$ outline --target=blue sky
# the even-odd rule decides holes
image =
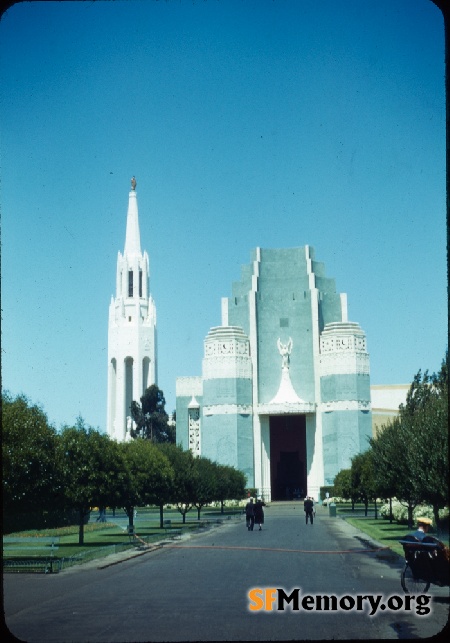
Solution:
[[[2,386],[14,395],[22,392],[42,407],[57,428],[82,416],[89,425],[105,430],[106,419],[108,306],[115,289],[117,251],[123,252],[130,177],[136,175],[142,247],[150,255],[150,288],[156,303],[158,322],[159,380],[169,412],[175,408],[175,377],[200,374],[204,339],[210,327],[220,325],[220,298],[229,294],[253,248],[312,246],[338,291],[348,293],[349,319],[358,322],[367,334],[372,384],[410,383],[418,369],[438,371],[447,346],[444,45],[443,15],[430,0],[189,0],[86,2],[29,2],[13,5],[0,21],[2,280]]]

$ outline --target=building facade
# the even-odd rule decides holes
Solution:
[[[176,389],[177,401],[177,441],[185,448],[223,464],[235,466],[246,475],[248,487],[256,487],[266,500],[284,499],[306,494],[318,497],[320,486],[332,483],[339,469],[350,467],[351,457],[367,448],[372,431],[369,361],[365,334],[358,324],[347,320],[347,296],[336,292],[334,280],[327,277],[323,263],[316,261],[312,246],[281,249],[254,249],[250,264],[243,266],[240,281],[233,284],[231,297],[222,299],[222,325],[211,329],[205,339],[201,377],[177,377]]]
[[[133,176],[129,193],[124,254],[118,253],[116,279],[116,295],[111,298],[109,310],[108,337],[108,381],[107,404],[107,432],[114,440],[123,441],[129,438],[129,431],[132,425],[130,406],[133,400],[139,401],[147,387],[157,383],[157,362],[156,307],[149,289],[149,258],[147,252],[141,250],[136,184]]]
[[[407,394],[410,388],[411,384],[374,385],[372,383],[371,388],[372,420],[373,436],[375,438],[385,425],[391,422],[395,418],[399,416],[399,411],[400,405],[406,405]]]

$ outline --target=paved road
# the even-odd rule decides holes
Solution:
[[[266,509],[266,522],[262,531],[247,532],[243,519],[225,522],[222,526],[186,540],[177,541],[133,558],[120,554],[100,563],[91,563],[53,575],[9,574],[4,575],[4,608],[7,627],[20,640],[32,643],[114,643],[164,641],[233,641],[427,638],[440,632],[447,622],[449,609],[448,588],[431,588],[429,593],[433,596],[431,616],[421,617],[413,611],[381,611],[374,617],[368,616],[368,611],[294,611],[249,611],[249,588],[282,588],[288,591],[301,587],[300,601],[305,594],[334,596],[381,595],[386,599],[393,594],[405,599],[400,583],[401,560],[388,552],[371,549],[363,534],[338,518],[330,518],[326,509],[320,507],[314,525],[306,525],[301,504],[280,502]]]

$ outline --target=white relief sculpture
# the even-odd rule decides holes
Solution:
[[[287,344],[283,344],[278,337],[277,344],[279,352],[282,357],[282,369],[289,369],[290,355],[292,350],[293,344],[292,338],[290,337]]]
[[[200,431],[200,412],[198,403],[194,397],[193,397],[190,404],[188,412],[188,431],[189,447],[194,456],[199,457],[201,454]]]
[[[279,337],[277,341],[277,345],[279,352],[282,357],[281,378],[279,389],[275,397],[271,400],[269,404],[283,405],[284,404],[303,404],[304,400],[299,397],[295,391],[290,378],[289,366],[290,362],[290,356],[293,346],[293,341],[290,336],[287,344],[283,344]]]

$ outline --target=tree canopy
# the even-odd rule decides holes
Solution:
[[[16,512],[39,508],[47,508],[53,504],[58,493],[58,483],[55,463],[56,431],[48,422],[47,416],[39,406],[33,404],[23,395],[19,395],[14,399],[5,391],[2,395],[2,459],[3,481],[3,508],[6,513],[13,508]]]
[[[400,406],[399,415],[382,427],[377,436],[371,439],[369,451],[352,459],[351,475],[352,481],[349,489],[357,488],[360,498],[366,503],[370,497],[396,498],[407,507],[409,527],[413,525],[413,511],[419,504],[426,503],[432,505],[436,524],[438,525],[439,509],[448,506],[449,499],[448,416],[448,351],[439,371],[431,375],[420,370],[415,375],[408,392],[405,404]],[[341,482],[338,473],[336,477],[337,487]]]
[[[64,427],[57,441],[56,460],[61,486],[61,501],[78,511],[79,517],[79,543],[83,544],[83,526],[93,506],[114,506],[117,499],[117,486],[121,471],[121,463],[118,454],[118,445],[105,434],[79,423],[77,427]]]
[[[169,459],[149,440],[139,439],[133,441],[119,444],[123,458],[123,469],[120,488],[120,506],[124,507],[129,519],[129,524],[133,525],[134,507],[149,504],[158,504],[168,501],[173,487],[174,471]]]
[[[169,424],[169,417],[165,410],[165,398],[162,390],[155,385],[151,385],[146,390],[140,400],[141,404],[135,401],[131,402],[131,416],[135,425],[130,432],[132,438],[142,437],[156,443],[175,443],[175,428]]]

